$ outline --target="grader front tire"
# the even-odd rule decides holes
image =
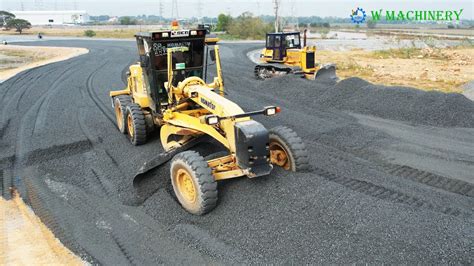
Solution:
[[[140,145],[146,143],[147,133],[145,118],[144,114],[139,105],[134,103],[130,103],[126,108],[127,112],[127,116],[126,120],[127,124],[128,137],[133,145]]]
[[[170,172],[172,184],[176,197],[184,209],[193,214],[198,215],[202,215],[207,213],[214,209],[217,203],[217,198],[218,194],[217,189],[217,184],[205,159],[195,151],[186,151],[178,154],[172,159]]]
[[[309,156],[305,145],[300,137],[290,128],[283,126],[278,126],[271,129],[269,136],[270,140],[269,147],[270,145],[271,163],[286,170],[295,172],[300,171],[305,171],[309,169]]]
[[[126,107],[131,103],[131,99],[130,96],[126,95],[119,95],[121,96],[116,96],[114,99],[114,110],[116,118],[117,126],[120,132],[124,134],[128,133],[127,132],[126,121],[127,114]]]

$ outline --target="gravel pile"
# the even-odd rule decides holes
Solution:
[[[279,98],[310,105],[349,111],[376,116],[388,119],[410,122],[417,124],[444,127],[474,127],[474,103],[463,95],[455,93],[427,92],[408,87],[375,85],[356,77],[345,79],[332,86],[322,82],[305,80],[294,76],[286,76],[262,82],[258,88],[270,87],[274,89]]]

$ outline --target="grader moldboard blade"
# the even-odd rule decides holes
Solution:
[[[334,64],[327,64],[329,65],[324,65],[316,72],[314,80],[328,81],[338,81],[339,79],[336,74],[336,68]]]
[[[147,174],[153,170],[165,164],[172,159],[175,155],[179,153],[190,149],[200,143],[208,141],[210,139],[206,136],[203,136],[192,139],[181,146],[177,148],[171,150],[167,152],[163,152],[157,155],[157,156],[146,162],[141,166],[137,173],[133,178],[133,187],[137,187],[141,181],[145,178]]]

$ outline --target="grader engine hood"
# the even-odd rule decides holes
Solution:
[[[250,177],[255,177],[267,175],[272,171],[272,165],[270,164],[269,135],[268,130],[261,124],[253,120],[249,120],[247,121],[237,122],[235,125],[236,151],[237,163],[243,169],[248,169],[250,173],[247,175]]]

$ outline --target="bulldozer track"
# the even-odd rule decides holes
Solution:
[[[372,162],[370,167],[377,170],[381,169],[385,172],[395,176],[397,176],[422,184],[449,192],[469,197],[474,197],[474,185],[470,183],[460,180],[436,174],[406,165],[392,164],[374,157],[373,153],[363,150],[351,151],[353,150],[341,150],[337,148],[318,143],[316,144],[321,145],[332,150],[328,154],[336,160],[349,161],[349,159],[339,153],[347,153],[352,155],[365,161]]]
[[[344,186],[354,191],[383,200],[395,203],[400,203],[419,208],[423,208],[434,211],[453,216],[471,216],[455,208],[438,206],[420,199],[416,197],[409,195],[390,189],[374,184],[370,182],[337,175],[320,168],[315,168],[314,172],[328,180]]]
[[[438,188],[454,193],[470,197],[474,197],[474,186],[470,183],[438,175],[425,171],[421,170],[405,165],[387,164],[385,166],[388,173],[398,176],[433,187]]]

